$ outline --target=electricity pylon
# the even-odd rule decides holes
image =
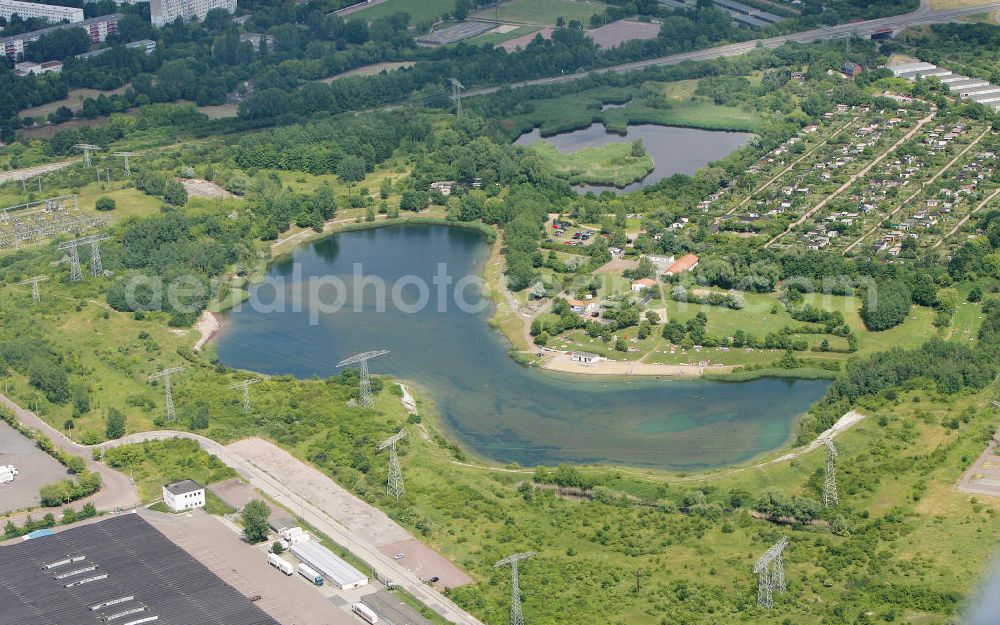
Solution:
[[[103,274],[103,268],[100,254],[99,245],[100,241],[108,239],[109,235],[98,234],[67,241],[59,245],[57,249],[69,252],[70,256],[71,272],[71,281],[76,282],[82,281],[83,277],[79,254],[79,247],[90,244],[91,250],[90,267],[92,276],[99,276]]]
[[[152,382],[154,380],[163,378],[164,382],[166,410],[166,419],[173,422],[176,418],[176,414],[172,396],[172,389],[171,376],[183,371],[186,367],[172,367],[149,376],[148,381]]]
[[[823,440],[827,449],[827,455],[825,479],[823,493],[823,503],[824,507],[836,507],[839,503],[839,497],[835,473],[835,459],[839,455],[831,439],[827,438]]]
[[[20,285],[26,285],[31,284],[32,288],[32,298],[34,302],[39,302],[40,300],[39,282],[44,281],[49,279],[48,276],[37,276],[21,282]]]
[[[242,395],[243,413],[248,414],[251,410],[251,404],[250,400],[249,387],[262,381],[260,378],[256,378],[239,382],[232,385],[228,388],[235,389],[242,389]]]
[[[520,561],[533,557],[535,552],[526,552],[513,555],[503,559],[494,564],[494,568],[500,568],[508,565],[511,567],[512,585],[512,595],[510,611],[511,615],[511,625],[524,625],[524,621],[521,606],[521,600],[519,588],[519,573],[518,566]]]
[[[124,170],[127,176],[131,175],[129,160],[129,157],[137,156],[137,153],[133,152],[117,152],[112,155],[124,158]]]
[[[371,390],[370,377],[368,365],[368,361],[376,357],[390,353],[386,350],[378,350],[361,353],[341,361],[337,364],[337,368],[357,364],[360,373],[359,390],[359,404],[363,407],[370,408],[374,408],[374,401]]]
[[[389,471],[386,494],[393,495],[398,503],[405,490],[398,458],[396,443],[405,438],[405,431],[401,431],[384,441],[378,445],[378,451],[382,451],[388,448],[390,452]]]
[[[96,145],[90,144],[75,144],[73,147],[77,149],[81,149],[83,151],[84,159],[84,164],[89,167],[92,163],[91,158],[91,151],[98,151],[102,149],[101,147]]]
[[[451,83],[453,92],[453,100],[455,101],[456,111],[456,116],[461,117],[462,113],[462,99],[461,92],[467,89],[457,78],[449,78],[449,82]]]
[[[784,592],[786,588],[782,554],[789,542],[787,538],[783,537],[757,560],[753,568],[753,572],[758,575],[758,583],[757,602],[758,606],[770,609],[773,605],[773,595],[774,591]]]

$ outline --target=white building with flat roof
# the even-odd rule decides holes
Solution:
[[[195,481],[189,479],[164,485],[162,489],[163,502],[174,512],[179,512],[195,508],[204,507],[206,502],[205,489]]]
[[[368,584],[368,578],[363,574],[341,558],[319,543],[314,541],[306,542],[292,545],[290,549],[295,557],[315,570],[339,589],[348,591]]]
[[[84,21],[84,13],[82,8],[78,8],[45,4],[26,2],[15,0],[0,0],[0,16],[8,20],[15,14],[26,20],[30,18],[41,18],[56,22],[66,20],[72,23]]]
[[[150,0],[151,23],[155,26],[160,27],[173,22],[178,18],[188,21],[195,19],[203,20],[209,11],[213,9],[223,9],[232,14],[237,9],[237,0]]]

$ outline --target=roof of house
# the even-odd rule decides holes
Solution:
[[[120,514],[90,524],[64,529],[26,541],[0,548],[0,625],[45,625],[115,623],[122,624],[155,617],[156,625],[187,625],[209,623],[220,625],[278,625],[276,621],[166,537],[137,514]]]
[[[667,270],[668,273],[678,273],[689,270],[697,264],[699,260],[698,256],[691,254],[686,254],[670,266]]]
[[[652,286],[656,285],[656,281],[652,279],[648,278],[641,278],[636,280],[631,283],[634,285]]]
[[[193,480],[187,479],[184,480],[164,485],[164,489],[174,495],[180,495],[197,491],[203,489],[203,487]]]

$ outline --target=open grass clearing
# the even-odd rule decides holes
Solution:
[[[429,20],[435,20],[445,14],[453,11],[455,6],[453,0],[387,0],[378,4],[359,10],[348,15],[346,19],[355,19],[359,18],[371,21],[377,18],[387,16],[399,12],[405,12],[411,15],[411,23],[417,23]]]
[[[567,21],[576,20],[582,22],[585,27],[589,27],[590,16],[603,12],[607,6],[602,3],[590,0],[510,0],[501,3],[496,7],[490,7],[477,13],[475,17],[485,19],[498,19],[503,21],[527,23],[551,26],[556,24],[557,18],[562,17]]]
[[[399,69],[412,67],[415,62],[383,62],[363,66],[329,77],[320,80],[319,82],[328,83],[344,78],[355,76],[369,76],[376,75],[384,71],[389,72]]]
[[[59,108],[64,106],[69,108],[74,111],[78,111],[83,105],[84,100],[91,98],[95,99],[102,94],[108,96],[122,93],[128,89],[128,84],[116,89],[105,91],[87,88],[81,88],[70,90],[66,98],[58,100],[22,110],[17,114],[21,117],[32,117],[45,116],[56,111]]]
[[[572,184],[598,184],[622,187],[642,179],[654,170],[653,158],[647,154],[640,156],[632,156],[630,143],[612,143],[597,147],[588,147],[568,154],[561,152],[551,143],[541,141],[530,147],[561,176],[566,178]]]

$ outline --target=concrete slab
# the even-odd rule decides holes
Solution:
[[[198,510],[178,515],[159,513],[143,509],[140,514],[171,540],[198,560],[242,594],[252,599],[259,597],[255,602],[264,611],[284,625],[352,625],[356,622],[350,613],[334,605],[314,586],[297,574],[286,576],[267,563],[266,544],[255,546],[244,543],[236,529],[220,519]]]

